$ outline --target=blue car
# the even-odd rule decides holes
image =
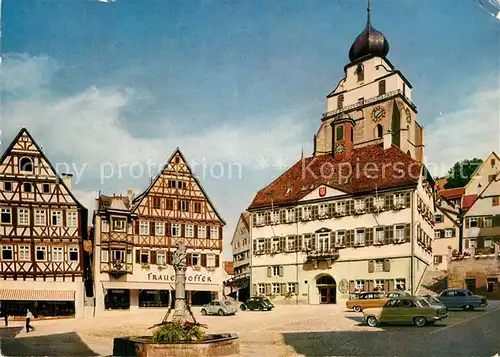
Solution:
[[[451,308],[462,309],[466,311],[471,311],[477,308],[484,307],[488,305],[487,300],[484,296],[474,295],[470,290],[453,288],[451,289],[446,289],[442,291],[438,298],[449,310]]]

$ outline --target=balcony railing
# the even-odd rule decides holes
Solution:
[[[104,265],[101,270],[106,271],[110,274],[111,274],[115,276],[119,276],[127,274],[132,274],[133,272],[133,268],[132,263],[126,263],[120,260],[115,260],[106,264],[102,264]]]
[[[416,108],[415,104],[405,95],[403,93],[400,89],[392,91],[372,98],[366,100],[362,100],[350,105],[327,112],[323,114],[323,118],[327,118],[335,115],[340,113],[350,111],[362,106],[398,95],[400,94],[404,96],[407,101],[410,103],[413,108]]]

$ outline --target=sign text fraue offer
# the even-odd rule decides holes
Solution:
[[[175,275],[173,274],[160,274],[148,273],[148,280],[156,281],[175,282]],[[186,280],[187,282],[210,283],[212,282],[212,277],[203,275],[204,274],[193,274],[195,275],[190,275],[186,276]]]

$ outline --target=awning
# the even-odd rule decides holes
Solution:
[[[19,301],[75,301],[75,291],[63,290],[31,290],[9,289],[0,289],[0,300]]]
[[[112,282],[102,282],[103,288],[106,289],[118,289],[141,290],[175,290],[175,283],[155,282],[126,282],[114,281]],[[215,284],[191,284],[187,283],[185,290],[188,291],[218,291],[219,285]]]

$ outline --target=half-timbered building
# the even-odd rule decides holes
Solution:
[[[25,316],[27,306],[38,316],[83,316],[84,296],[83,271],[83,241],[87,236],[87,210],[82,206],[71,192],[71,175],[65,174],[60,177],[41,148],[35,141],[26,128],[23,127],[0,159],[0,243],[1,247],[0,264],[0,297],[3,307],[7,306],[10,316]]]
[[[180,150],[177,149],[145,191],[135,197],[131,190],[124,196],[109,196],[100,194],[96,201],[96,209],[94,213],[94,273],[96,284],[96,311],[101,312],[107,309],[120,309],[167,306],[174,296],[174,272],[171,262],[173,252],[177,243],[184,243],[187,248],[187,280],[186,288],[188,301],[194,305],[205,303],[222,293],[223,280],[225,275],[221,266],[223,220],[208,197],[201,184],[194,174]]]

